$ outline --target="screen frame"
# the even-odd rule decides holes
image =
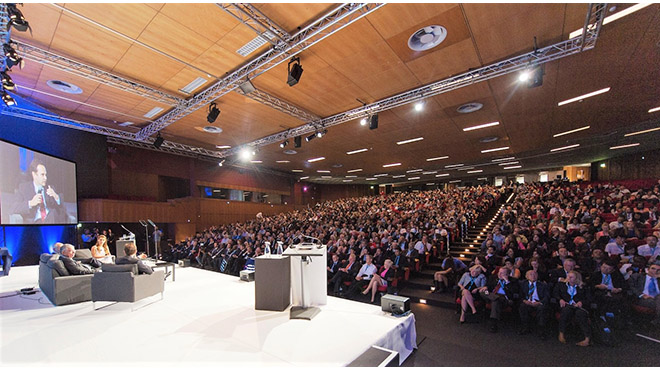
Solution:
[[[48,156],[56,159],[70,163],[74,164],[76,195],[76,222],[74,223],[43,224],[24,224],[26,223],[18,224],[10,224],[0,223],[0,226],[4,227],[19,226],[26,227],[31,226],[35,227],[44,226],[77,226],[77,224],[80,224],[80,201],[78,195],[78,190],[79,186],[78,183],[77,162],[75,161],[69,160],[62,157],[43,152],[30,147],[25,146],[2,138],[0,138],[0,142],[6,143],[26,149],[42,155]]]

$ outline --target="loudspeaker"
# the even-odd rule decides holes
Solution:
[[[410,310],[410,298],[406,297],[399,296],[388,294],[381,297],[381,309],[386,312],[390,312],[396,314],[401,314],[406,312]]]
[[[154,140],[153,144],[156,149],[159,149],[162,145],[164,143],[164,139],[159,133],[155,140]]]
[[[379,115],[375,114],[370,117],[369,128],[371,130],[377,129],[378,127],[378,116]]]
[[[294,147],[296,148],[300,148],[302,144],[302,136],[299,135],[299,136],[294,137]]]
[[[188,259],[181,259],[183,260],[178,260],[178,265],[181,267],[190,267],[191,265],[190,260]]]
[[[243,281],[251,282],[254,281],[254,276],[255,272],[256,271],[247,269],[245,270],[240,271],[239,276],[240,274],[240,279]]]

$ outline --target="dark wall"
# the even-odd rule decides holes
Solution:
[[[632,154],[620,156],[593,163],[591,170],[592,180],[597,181],[605,181],[631,179],[646,179],[653,178],[660,179],[660,150],[653,150],[655,151],[640,152]],[[605,164],[605,167],[601,167],[601,164]]]
[[[105,136],[82,131],[10,116],[0,115],[0,138],[10,142],[77,163],[77,176],[78,198],[107,197],[108,193],[107,148]]]

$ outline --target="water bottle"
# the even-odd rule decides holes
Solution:
[[[277,248],[276,252],[278,255],[282,255],[283,253],[283,243],[281,241],[277,241]]]
[[[270,257],[271,253],[270,246],[270,242],[265,242],[265,249],[264,254],[266,257]]]

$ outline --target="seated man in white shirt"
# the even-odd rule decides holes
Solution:
[[[414,246],[414,247],[418,252],[420,256],[424,256],[426,252],[430,252],[432,245],[428,242],[428,238],[425,234],[421,240],[417,242]]]
[[[655,235],[651,235],[646,238],[647,244],[639,246],[637,248],[638,255],[648,257],[650,261],[655,261],[660,255],[660,247],[657,247],[658,239]]]
[[[654,309],[655,311],[655,319],[650,323],[660,328],[660,262],[655,261],[650,264],[646,270],[646,274],[640,272],[632,276],[630,285],[634,295],[638,297],[637,302],[638,305]]]
[[[373,275],[377,273],[377,269],[373,262],[373,257],[370,255],[366,255],[366,261],[364,265],[362,265],[353,282],[350,286],[347,296],[352,297],[357,294],[358,291],[362,291],[365,287],[370,281]]]
[[[617,234],[617,235],[614,242],[611,242],[607,244],[605,248],[605,252],[607,252],[610,257],[614,255],[619,255],[624,254],[625,250],[625,237],[621,234]]]

